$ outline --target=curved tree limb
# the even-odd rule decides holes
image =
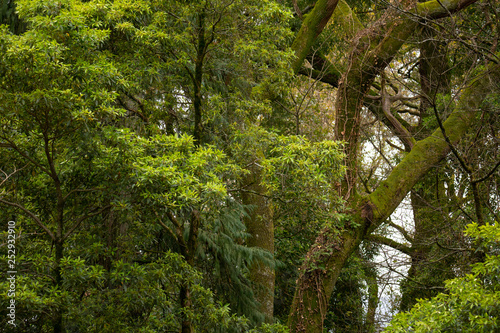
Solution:
[[[382,223],[395,209],[418,180],[431,168],[449,153],[451,149],[450,145],[457,143],[467,130],[475,117],[482,101],[492,90],[498,89],[497,85],[500,80],[500,65],[495,64],[490,66],[482,73],[463,91],[456,108],[442,125],[448,136],[449,144],[443,135],[441,128],[436,129],[429,137],[416,143],[411,152],[396,166],[388,177],[368,198],[375,208],[373,222],[368,231],[372,231]]]
[[[411,248],[411,247],[408,246],[395,241],[389,238],[379,235],[373,235],[368,236],[367,239],[378,244],[385,245],[390,247],[410,256],[411,256],[413,252]]]
[[[318,35],[322,32],[332,15],[336,7],[339,0],[319,0],[305,19],[291,47],[294,52],[295,52],[296,58],[292,64],[292,68],[295,73],[299,71],[305,58],[310,52],[312,46]]]

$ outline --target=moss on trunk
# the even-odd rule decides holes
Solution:
[[[292,69],[297,73],[301,67],[304,60],[309,53],[313,44],[318,36],[323,30],[333,13],[339,0],[319,0],[316,4],[313,9],[306,17],[292,45],[292,49],[295,51],[296,58],[292,65]]]
[[[369,199],[376,208],[374,212],[374,222],[368,231],[372,231],[391,214],[414,185],[435,165],[450,152],[450,147],[446,142],[440,129],[436,129],[429,137],[418,142],[407,156],[395,167],[386,180],[382,182],[376,190],[370,194]],[[500,65],[494,64],[479,74],[464,90],[455,109],[443,124],[448,137],[452,143],[457,143],[465,133],[476,115],[480,105],[487,95],[495,89],[500,79]]]
[[[303,265],[300,269],[300,275],[298,280],[288,324],[291,332],[323,333],[323,322],[325,318],[329,299],[333,291],[342,268],[350,255],[358,246],[362,238],[360,233],[355,231],[345,232],[339,237],[331,235],[328,230],[324,230],[317,239],[314,245],[307,255]]]

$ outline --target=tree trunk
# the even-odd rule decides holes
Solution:
[[[180,289],[180,304],[182,309],[186,309],[186,311],[190,311],[188,310],[191,309],[191,299],[190,295],[189,286],[186,285],[188,284],[183,284]],[[183,313],[182,316],[180,333],[191,333],[193,332],[192,325],[191,321],[188,318],[186,313]]]
[[[203,98],[202,93],[203,71],[204,60],[208,45],[205,35],[205,12],[203,11],[198,14],[198,36],[197,53],[194,76],[192,76],[193,84],[194,125],[194,129],[193,133],[194,141],[197,146],[202,144],[202,133],[203,129],[202,122],[202,102]]]
[[[60,265],[61,261],[63,257],[63,253],[64,245],[63,240],[58,237],[54,242],[55,250],[55,263],[53,271],[54,276],[55,286],[60,290],[62,283],[62,277]],[[53,333],[63,333],[63,309],[61,306],[57,306],[55,312],[54,318]]]
[[[310,52],[313,44],[324,28],[330,19],[336,7],[339,0],[319,0],[315,5],[311,12],[307,16],[302,25],[291,47],[292,47],[296,57],[294,62],[292,64],[292,68],[297,74],[302,66],[304,60]]]
[[[376,330],[375,323],[376,323],[375,319],[376,309],[379,303],[378,292],[379,291],[377,279],[377,272],[374,267],[367,264],[364,269],[365,273],[365,280],[367,284],[368,288],[368,306],[366,315],[365,326],[365,333],[374,333]]]
[[[255,164],[251,167],[251,173],[244,181],[246,190],[241,193],[243,205],[250,205],[248,215],[245,219],[245,223],[248,233],[251,235],[247,242],[248,247],[255,247],[266,250],[274,255],[274,227],[271,204],[268,199],[264,196],[266,190],[260,185],[261,179],[261,172]],[[271,322],[273,317],[274,307],[274,296],[275,274],[274,268],[254,260],[250,267],[250,279],[252,282],[256,299],[260,305],[259,309],[266,317],[266,322]]]
[[[328,305],[328,301],[332,293],[341,270],[349,256],[358,246],[362,238],[359,232],[344,232],[341,237],[332,236],[326,229],[316,240],[315,244],[306,256],[306,260],[300,269],[300,273],[293,301],[288,324],[291,332],[306,332],[308,333],[323,332],[323,323],[325,318]]]
[[[181,246],[181,253],[184,257],[187,263],[192,267],[194,267],[194,260],[197,244],[200,222],[200,212],[194,208],[191,213],[189,236],[187,242],[183,240],[182,230],[179,234],[178,240]],[[181,325],[181,329],[180,333],[191,333],[194,331],[192,322],[188,319],[187,313],[192,311],[192,303],[189,286],[186,280],[184,281],[180,289],[180,305],[184,312],[182,315]]]

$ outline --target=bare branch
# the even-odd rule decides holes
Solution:
[[[298,17],[302,20],[303,18],[303,14],[299,7],[297,3],[297,0],[292,0],[293,6],[296,13]]]
[[[177,219],[173,214],[171,211],[167,211],[167,215],[169,219],[173,222],[176,228],[175,232],[176,234],[176,238],[180,247],[181,247],[181,254],[186,257],[188,253],[188,248],[186,243],[184,239],[183,233],[182,226]]]
[[[500,165],[500,161],[498,161],[495,166],[491,169],[489,173],[483,177],[479,179],[472,180],[471,182],[475,184],[481,182],[482,182],[489,178],[496,170]]]
[[[388,139],[386,139],[385,142],[391,146],[391,147],[396,149],[402,152],[406,151],[405,150],[405,149],[400,147],[395,144],[394,144]]]
[[[171,236],[173,236],[174,239],[177,239],[177,237],[170,227],[167,226],[162,220],[159,216],[155,209],[153,209],[154,214],[157,216],[157,221],[160,225],[161,226],[168,232],[169,232]]]
[[[398,225],[391,221],[388,221],[387,224],[392,227],[399,231],[403,236],[405,239],[411,243],[413,243],[414,239],[410,235],[404,228]]]
[[[2,170],[0,170],[5,176],[5,178],[0,184],[0,188],[7,180],[18,172],[22,170],[28,166],[26,164],[25,166],[19,169],[15,169],[11,174],[8,174]]]
[[[394,101],[407,98],[399,94],[395,96],[389,96],[385,88],[384,79],[382,82],[382,87],[381,91],[382,109],[386,117],[390,122],[395,129],[395,133],[398,137],[404,144],[407,151],[411,150],[416,142],[412,135],[410,133],[394,116],[391,111],[391,105]]]

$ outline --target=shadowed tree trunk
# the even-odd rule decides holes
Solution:
[[[274,255],[274,226],[272,216],[272,209],[268,198],[264,196],[265,190],[260,184],[261,180],[261,173],[258,166],[254,163],[250,168],[251,173],[246,177],[241,195],[243,204],[249,206],[248,215],[245,219],[245,224],[247,228],[247,232],[251,235],[247,242],[247,246],[260,248],[268,251]],[[266,317],[266,322],[271,322],[273,317],[274,305],[274,296],[275,274],[274,268],[255,259],[250,266],[250,279],[254,285],[253,288],[256,299],[260,305],[259,309]]]
[[[376,331],[375,323],[376,324],[375,318],[376,310],[379,303],[378,292],[379,291],[377,279],[377,272],[375,268],[367,263],[364,270],[365,272],[365,279],[368,289],[368,304],[365,323],[365,333],[372,333]]]

